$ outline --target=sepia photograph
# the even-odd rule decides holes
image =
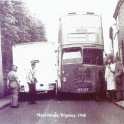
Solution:
[[[48,0],[0,0],[0,124],[124,124],[124,0]]]

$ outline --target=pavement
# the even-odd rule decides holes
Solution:
[[[0,109],[1,109],[9,105],[10,103],[10,96],[6,96],[8,97],[0,98]]]
[[[124,110],[124,100],[119,101],[113,103],[119,107],[123,108]]]

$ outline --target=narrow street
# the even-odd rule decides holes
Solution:
[[[106,0],[102,1],[98,0],[72,0],[55,0],[51,1],[47,0],[36,1],[32,0],[0,0],[0,104],[0,124],[124,124],[124,0]],[[35,104],[28,104],[31,103],[35,103],[35,99],[37,99]]]
[[[7,124],[123,124],[124,120],[124,110],[118,107],[112,103],[105,101],[97,102],[94,100],[63,100],[61,101],[53,99],[45,99],[43,100],[37,101],[37,104],[31,105],[30,105],[26,102],[21,102],[19,108],[10,108],[9,106],[1,110],[0,111],[0,123]]]

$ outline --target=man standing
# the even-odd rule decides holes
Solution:
[[[123,98],[123,66],[121,62],[119,57],[116,57],[116,61],[115,72],[115,76],[117,91],[117,95],[116,93],[117,97],[116,95],[117,99],[118,100],[122,100]]]
[[[7,87],[10,88],[12,94],[11,99],[11,107],[16,108],[19,106],[18,102],[19,88],[19,83],[17,73],[17,66],[13,65],[12,68],[12,70],[8,73],[7,80]]]
[[[31,69],[29,71],[28,75],[28,79],[29,93],[29,103],[31,104],[35,104],[36,98],[36,85],[37,81],[36,76],[36,63],[40,62],[37,60],[32,60],[31,63]]]

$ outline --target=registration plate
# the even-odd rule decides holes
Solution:
[[[88,88],[87,88],[79,88],[76,90],[80,93],[84,92],[83,93],[90,91],[89,90]]]

